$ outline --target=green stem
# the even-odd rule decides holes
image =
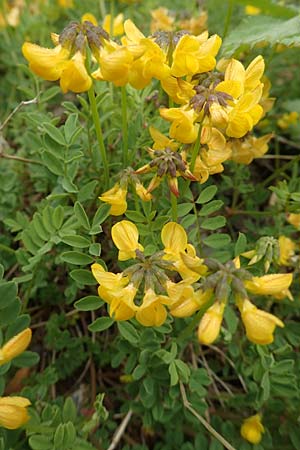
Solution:
[[[115,10],[114,0],[110,0],[110,21],[111,19],[110,24],[110,35],[112,39],[113,36],[114,19],[114,8]]]
[[[97,107],[95,95],[94,86],[92,85],[88,92],[88,95],[91,107],[92,116],[95,128],[100,154],[102,160],[104,171],[104,178],[105,190],[108,186],[109,178],[109,168],[107,158],[106,151],[103,138],[103,135],[98,112]]]
[[[296,156],[295,157],[295,158],[282,166],[282,167],[277,170],[274,171],[264,182],[259,185],[262,187],[264,187],[270,183],[270,181],[271,181],[276,178],[283,172],[287,169],[294,164],[295,161],[299,161],[300,159],[300,155]]]
[[[222,39],[224,40],[227,35],[229,28],[231,20],[233,9],[233,0],[228,0],[228,5],[226,19],[224,27],[224,30]]]
[[[193,172],[195,165],[196,159],[198,155],[201,144],[201,126],[200,126],[198,134],[197,139],[195,142],[192,152],[190,167],[190,171]]]
[[[128,131],[127,110],[127,101],[126,90],[126,86],[122,86],[121,89],[121,97],[122,117],[122,132],[123,152],[123,156],[124,168],[126,168],[128,164]]]
[[[171,198],[171,204],[172,216],[172,220],[175,222],[177,222],[178,217],[177,202],[177,197],[172,193],[174,192],[170,192]]]

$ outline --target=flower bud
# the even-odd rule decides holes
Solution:
[[[198,330],[198,337],[199,341],[203,344],[208,345],[212,344],[217,338],[220,332],[221,325],[222,323],[225,304],[220,302],[216,302],[208,309],[202,318],[199,325]]]

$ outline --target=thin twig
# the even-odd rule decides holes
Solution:
[[[228,362],[235,371],[242,386],[245,392],[247,393],[248,391],[247,387],[243,379],[239,373],[238,372],[234,363],[222,350],[217,347],[213,345],[211,345],[210,348],[212,349],[223,356]]]
[[[210,377],[212,385],[217,395],[221,405],[224,407],[224,403],[221,397],[220,392],[217,385],[216,384],[213,376],[214,374],[214,373],[210,368],[205,357],[201,348],[200,347],[201,358],[198,358],[199,360],[206,369],[209,377]]]
[[[109,450],[114,450],[118,444],[124,433],[129,422],[131,418],[133,413],[131,409],[129,409],[129,410],[116,431],[114,435],[111,443],[108,449]]]
[[[274,138],[278,141],[288,145],[292,147],[300,150],[300,145],[296,143],[281,136],[275,135]]]
[[[0,157],[2,158],[14,160],[20,162],[31,164],[44,165],[42,162],[35,160],[33,160],[16,156],[15,155],[11,155],[1,152],[0,153]]]
[[[180,382],[180,389],[183,403],[184,407],[192,413],[206,429],[212,436],[216,439],[228,450],[236,450],[230,443],[211,426],[196,410],[192,407],[187,398],[186,393],[184,386],[182,382]],[[107,449],[110,450],[112,449]]]
[[[44,322],[40,322],[36,324],[31,325],[30,328],[32,329],[39,328],[44,326],[49,322],[47,321],[42,321]],[[65,314],[68,317],[73,315],[79,312],[78,310],[72,310]]]
[[[2,131],[5,127],[14,114],[21,108],[28,105],[37,103],[38,99],[38,97],[35,97],[34,99],[26,101],[21,101],[8,116],[0,126],[0,131]]]

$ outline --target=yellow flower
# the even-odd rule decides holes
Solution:
[[[150,201],[152,198],[152,194],[149,192],[147,190],[140,182],[138,182],[135,184],[135,188],[137,195],[142,199],[140,200],[146,201]]]
[[[245,9],[245,13],[248,15],[259,15],[261,13],[261,9],[251,5],[246,5]]]
[[[222,42],[221,38],[217,35],[212,36],[208,39],[208,33],[204,32],[199,36],[183,35],[179,41],[173,53],[173,60],[171,68],[171,75],[178,77],[182,77],[188,75],[193,75],[197,73],[202,73],[214,70],[216,63],[215,57],[218,52]]]
[[[73,0],[57,0],[60,7],[61,6],[63,8],[73,8],[74,6]]]
[[[280,252],[279,261],[278,261],[280,265],[289,266],[291,258],[292,258],[295,252],[296,244],[288,237],[281,235],[278,240],[279,244],[279,250]]]
[[[243,438],[252,444],[257,444],[261,441],[262,437],[262,435],[265,431],[264,427],[261,422],[261,416],[260,414],[256,414],[244,420],[240,431]]]
[[[109,42],[105,42],[99,53],[97,58],[100,66],[100,68],[92,73],[92,76],[96,79],[101,81],[104,80],[113,82],[117,86],[124,86],[129,80],[129,75],[134,58],[128,49],[111,41]]]
[[[13,430],[18,428],[24,425],[29,419],[29,415],[26,408],[32,403],[28,399],[21,397],[16,396],[14,397],[0,397],[0,426],[9,429]]]
[[[296,125],[299,120],[299,116],[298,112],[294,111],[291,111],[293,112],[283,114],[277,121],[277,125],[282,129],[284,130],[288,128],[292,125]]]
[[[118,260],[123,261],[133,258],[132,259],[136,258],[136,250],[144,251],[144,249],[141,244],[138,243],[139,234],[136,225],[126,220],[122,220],[114,225],[111,230],[112,240],[113,238],[114,243],[119,250]]]
[[[194,123],[197,116],[193,110],[186,110],[182,108],[172,108],[168,109],[163,107],[160,111],[160,115],[165,119],[172,123],[169,133],[170,137],[177,140],[182,143],[192,143],[196,140],[198,135],[199,125]]]
[[[115,216],[122,215],[127,209],[127,201],[126,203],[127,189],[125,188],[121,188],[117,182],[110,190],[109,190],[103,193],[99,198],[102,201],[111,205],[111,207],[110,214]]]
[[[300,229],[300,214],[290,213],[287,218],[287,221],[297,229]]]
[[[153,146],[152,144],[152,149],[157,150],[164,150],[165,148],[169,148],[174,151],[178,150],[179,144],[175,142],[174,141],[174,140],[168,138],[158,130],[152,126],[150,126],[149,129],[150,134],[154,142]]]
[[[231,151],[231,155],[230,159],[238,163],[243,164],[250,164],[254,158],[258,158],[264,155],[268,150],[268,143],[273,136],[273,134],[268,134],[259,138],[250,135],[240,140],[238,139],[232,139],[228,141],[227,146]]]
[[[216,340],[219,335],[223,318],[223,315],[225,307],[224,303],[218,301],[213,304],[206,312],[203,316],[200,322],[198,329],[198,338],[199,342],[205,345],[210,345]]]
[[[161,85],[163,89],[174,102],[178,104],[187,104],[192,97],[195,93],[193,84],[180,78],[178,78],[171,76],[169,76],[161,80]]]
[[[189,317],[193,314],[210,299],[212,294],[212,290],[203,291],[200,289],[195,292],[191,284],[193,283],[193,279],[188,279],[188,278],[177,283],[175,283],[169,280],[166,284],[166,288],[168,295],[172,301],[169,307],[171,314],[175,317]]]
[[[168,15],[169,12],[167,8],[161,7],[151,11],[152,20],[150,25],[150,29],[151,33],[152,34],[157,31],[172,31],[175,18]]]
[[[166,62],[166,55],[160,47],[151,39],[144,36],[131,20],[126,20],[124,24],[124,29],[127,37],[122,38],[122,43],[132,54],[134,61],[130,69],[129,76],[129,82],[135,89],[141,89],[148,85],[153,77],[160,80],[170,75],[170,69]]]
[[[180,29],[189,31],[190,33],[191,34],[197,36],[205,30],[206,26],[207,18],[208,18],[207,13],[203,10],[198,17],[192,17],[189,19],[184,19],[179,22],[179,25]]]
[[[78,93],[84,92],[89,90],[92,84],[92,80],[87,71],[85,65],[85,59],[83,55],[80,51],[77,51],[73,57],[69,60],[63,63],[63,69],[60,78],[60,86],[63,93],[70,91],[68,90]]]
[[[46,80],[50,81],[54,81],[58,80],[61,76],[64,66],[64,62],[69,58],[70,52],[67,48],[62,47],[61,45],[57,45],[54,49],[43,48],[38,45],[27,42],[25,42],[22,47],[22,51],[24,56],[29,62],[29,66],[32,72]]]
[[[158,295],[152,290],[154,289],[148,288],[145,293],[142,304],[138,308],[136,314],[136,320],[144,326],[161,326],[165,321],[167,317],[167,312],[164,304],[168,304],[171,300],[166,296]]]
[[[242,319],[246,330],[247,337],[251,342],[262,345],[266,345],[272,343],[274,339],[273,334],[276,326],[284,327],[283,323],[280,319],[273,315],[269,313],[259,309],[254,305],[247,299],[242,300],[238,301],[238,306],[240,310]]]
[[[188,244],[186,232],[182,226],[174,222],[169,222],[162,228],[161,239],[164,246],[164,259],[172,261],[175,269],[180,274],[183,279],[187,279],[193,282],[197,281],[200,277],[206,273],[207,267],[203,264],[203,260],[196,256],[195,248],[190,244]]]
[[[162,242],[164,246],[164,253],[172,257],[177,257],[180,252],[184,252],[187,247],[188,243],[187,236],[185,231],[183,227],[175,222],[169,222],[162,228],[161,237]]]
[[[279,295],[283,295],[287,296],[291,299],[291,295],[288,289],[292,282],[293,278],[293,273],[288,273],[286,274],[272,274],[266,275],[259,277],[254,277],[250,280],[245,280],[244,284],[247,290],[254,294],[261,295],[270,295],[274,296]]]
[[[114,17],[113,24],[112,36],[116,36],[123,35],[124,33],[124,28],[123,24],[124,20],[124,15],[121,13]],[[109,14],[104,17],[104,20],[102,26],[105,31],[110,34],[111,32],[111,15]]]
[[[89,13],[85,13],[81,18],[81,21],[83,24],[86,20],[87,21],[91,23],[95,26],[98,26],[98,22],[96,18],[93,14]]]
[[[8,341],[4,346],[0,348],[0,366],[10,361],[14,358],[19,355],[27,348],[30,343],[32,335],[32,332],[30,328],[26,328],[26,329],[19,333]]]
[[[106,272],[102,266],[96,263],[91,266],[91,268],[93,275],[100,285],[98,289],[99,298],[101,298],[110,305],[109,312],[110,316],[114,318],[114,320],[128,320],[134,317],[137,308],[134,303],[134,300],[137,290],[129,281],[127,277],[124,277],[122,273],[115,274],[111,272]]]

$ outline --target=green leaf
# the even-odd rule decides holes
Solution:
[[[174,361],[173,360],[169,366],[168,370],[170,375],[170,384],[171,386],[175,386],[178,382],[179,381],[179,377],[177,371],[176,365]]]
[[[85,248],[90,246],[90,242],[88,239],[78,235],[66,235],[61,237],[62,242],[70,246],[80,248]]]
[[[182,217],[187,215],[193,208],[193,203],[181,203],[183,204],[179,204],[177,209],[178,211],[178,217]]]
[[[134,380],[138,380],[142,378],[145,374],[147,369],[147,367],[143,365],[137,365],[134,370],[132,374]]]
[[[223,205],[223,201],[219,200],[213,200],[202,207],[199,213],[200,216],[206,216],[211,214],[215,212],[220,209]]]
[[[200,224],[201,228],[202,228],[209,230],[215,230],[222,227],[226,224],[226,220],[225,217],[221,216],[217,216],[215,217],[204,219],[202,223]]]
[[[133,325],[128,322],[124,321],[125,322],[118,322],[117,326],[118,326],[119,331],[123,338],[130,342],[130,343],[134,345],[138,344],[139,340],[139,335]]]
[[[254,16],[252,17],[248,17],[231,31],[223,42],[222,49],[222,56],[231,56],[241,48],[249,47],[251,48],[255,45],[264,42],[274,45],[280,43],[289,46],[300,43],[299,29],[300,27],[300,17],[298,16],[288,20],[282,20],[264,16]]]
[[[75,216],[76,216],[79,223],[87,230],[88,230],[90,229],[90,225],[89,220],[85,211],[81,203],[77,201],[74,206],[74,210]]]
[[[203,239],[203,243],[209,247],[218,249],[219,248],[223,248],[227,246],[230,242],[231,241],[231,237],[227,234],[221,233],[215,233]]]
[[[267,372],[265,372],[262,378],[261,382],[261,386],[263,390],[263,398],[262,396],[263,402],[267,401],[270,395],[270,382],[269,373]]]
[[[63,223],[64,217],[64,208],[60,205],[56,207],[53,212],[52,219],[54,227],[58,230],[60,229]]]
[[[101,244],[99,243],[92,243],[89,248],[89,253],[94,256],[100,256],[101,254]]]
[[[73,135],[77,130],[77,126],[78,114],[74,113],[76,114],[70,114],[65,123],[64,128],[64,133],[65,139],[67,143],[70,143]]]
[[[95,285],[98,283],[97,282],[94,278],[91,272],[87,270],[81,269],[75,269],[69,273],[72,279],[81,284],[86,285]]]
[[[35,365],[39,362],[40,357],[39,357],[38,353],[30,351],[25,351],[20,355],[13,360],[13,365],[20,368],[25,367],[31,367]]]
[[[14,281],[6,282],[5,281],[0,283],[0,309],[6,308],[8,306],[14,301],[17,295],[17,285]]]
[[[102,204],[98,209],[95,214],[94,219],[93,217],[92,228],[93,228],[103,223],[109,215],[111,207],[111,205],[107,204]]]
[[[71,264],[80,265],[85,265],[90,264],[94,262],[94,259],[90,256],[86,254],[74,251],[69,251],[71,252],[65,252],[61,254],[61,258],[62,260]]]
[[[246,248],[247,243],[247,239],[244,233],[239,232],[239,235],[235,245],[234,254],[236,256],[237,256],[244,252]]]
[[[77,409],[75,404],[72,398],[70,397],[68,397],[65,401],[63,408],[62,417],[63,415],[63,421],[66,422],[70,421],[74,423],[77,417]]]
[[[98,318],[88,326],[88,329],[92,332],[98,332],[103,331],[109,328],[114,322],[114,321],[112,318],[108,317],[102,317]]]
[[[176,364],[177,370],[181,380],[185,383],[188,383],[190,375],[190,369],[187,364],[183,361],[179,359],[175,359],[174,362]]]
[[[145,216],[141,213],[137,211],[129,210],[127,210],[125,214],[128,219],[134,222],[141,223],[147,222]]]
[[[1,310],[0,319],[0,327],[9,324],[14,321],[20,312],[21,308],[21,304],[20,300],[17,298],[12,301],[11,301],[9,305]]]
[[[52,437],[41,435],[36,434],[36,435],[31,436],[29,439],[29,444],[32,450],[53,450],[53,446]]]
[[[54,154],[47,150],[44,150],[42,154],[42,160],[44,163],[46,168],[56,175],[60,176],[64,174],[64,167],[63,162],[54,155]]]
[[[46,133],[56,142],[61,145],[65,146],[66,144],[64,137],[64,136],[60,130],[51,124],[49,123],[43,123],[43,127]]]
[[[87,296],[80,299],[76,301],[74,305],[76,309],[80,310],[81,311],[91,311],[99,309],[104,303],[98,296],[96,296],[90,295],[92,296]]]
[[[197,200],[196,201],[197,204],[203,204],[209,202],[215,195],[218,189],[217,186],[213,185],[205,188],[200,194]]]

